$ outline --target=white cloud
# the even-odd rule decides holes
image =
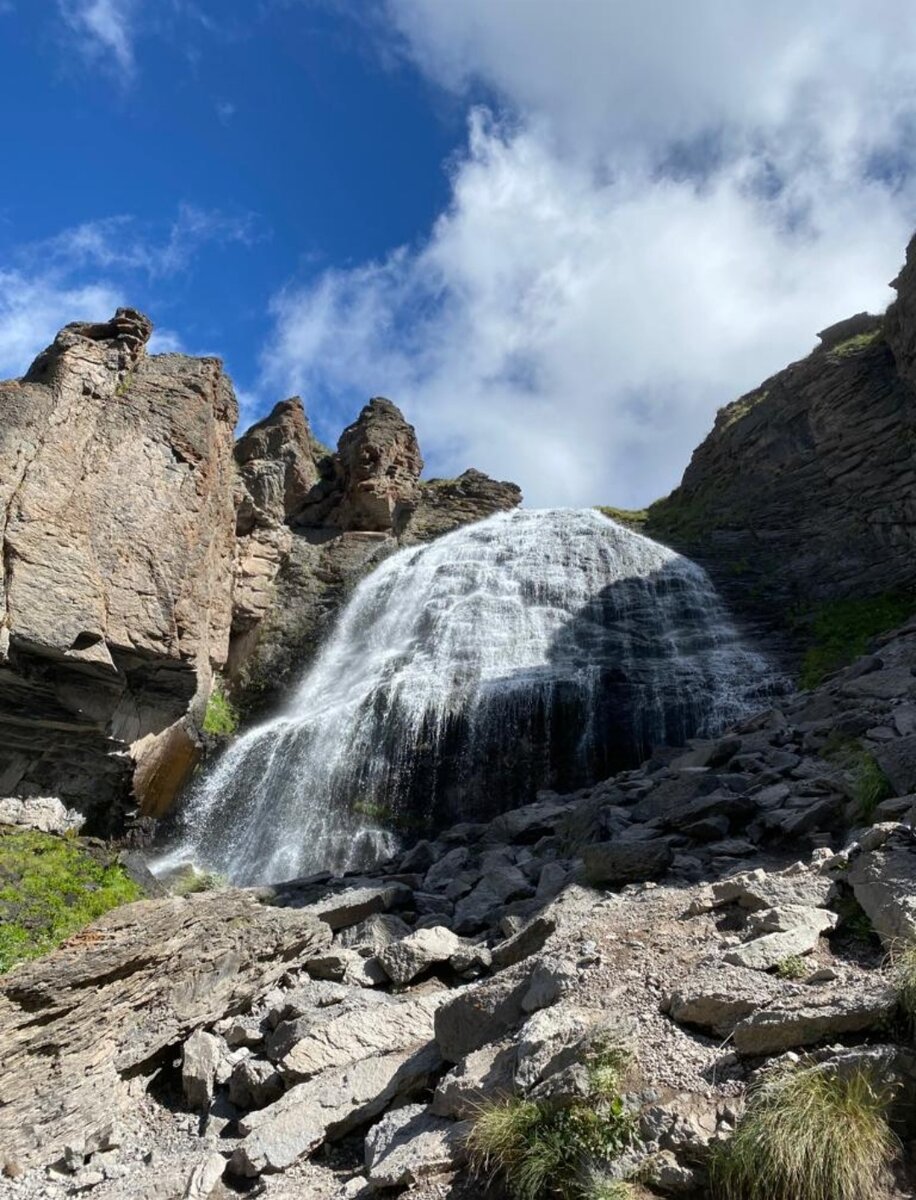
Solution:
[[[338,406],[326,424],[338,424],[364,396],[381,391],[401,402],[417,425],[433,470],[451,473],[470,463],[521,482],[530,503],[642,503],[672,487],[717,407],[811,347],[816,329],[862,308],[882,309],[893,296],[885,285],[900,264],[916,205],[910,176],[916,143],[916,31],[899,2],[838,0],[831,6],[773,0],[767,6],[702,0],[683,6],[657,0],[503,0],[444,5],[432,0],[389,0],[410,52],[434,80],[462,95],[472,79],[490,88],[505,110],[501,122],[475,112],[465,154],[453,164],[451,203],[419,246],[394,250],[384,261],[324,273],[305,287],[290,287],[275,299],[275,335],[265,354],[266,379],[273,387],[303,390],[314,411]]]
[[[0,270],[0,379],[20,376],[41,349],[48,345],[62,326],[75,320],[106,321],[124,300],[119,291],[105,283],[69,286],[51,277],[24,276],[21,272]]]
[[[236,243],[251,247],[262,237],[255,214],[232,215],[183,203],[172,221],[151,225],[123,215],[90,221],[65,230],[51,238],[20,248],[20,254],[34,262],[53,263],[59,268],[71,271],[84,267],[141,272],[154,279],[166,277],[187,269],[199,251],[207,244],[226,245]]]
[[[60,11],[67,24],[77,36],[80,49],[91,59],[106,63],[126,81],[132,77],[135,68],[133,19],[135,11],[135,0],[58,0]]]

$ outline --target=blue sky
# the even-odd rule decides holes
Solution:
[[[856,310],[884,308],[916,218],[916,30],[909,0],[769,0],[692,0],[295,0],[0,0],[0,70],[7,186],[0,195],[0,376],[16,375],[68,320],[105,317],[120,302],[144,308],[157,324],[156,348],[221,354],[236,383],[247,420],[299,390],[319,436],[331,442],[371,394],[391,395],[417,425],[430,473],[453,474],[470,464],[521,483],[530,503],[639,505],[671,489],[718,407],[813,346],[817,329]]]

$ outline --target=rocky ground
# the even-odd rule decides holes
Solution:
[[[657,753],[642,766],[571,796],[543,793],[537,803],[482,824],[457,826],[369,876],[300,880],[272,887],[146,900],[111,912],[52,955],[14,969],[0,984],[0,1193],[23,1199],[77,1195],[193,1200],[243,1194],[322,1200],[401,1192],[414,1200],[482,1195],[485,1185],[468,1173],[466,1137],[479,1106],[502,1095],[589,1101],[589,1054],[610,1039],[632,1050],[624,1097],[636,1120],[637,1139],[606,1170],[620,1177],[637,1170],[646,1194],[703,1196],[709,1148],[732,1133],[756,1072],[787,1055],[808,1055],[839,1064],[870,1063],[897,1085],[902,1145],[897,1197],[913,1195],[908,1154],[916,1073],[887,953],[916,935],[916,622],[883,639],[870,654],[810,693],[793,694],[719,737]]]

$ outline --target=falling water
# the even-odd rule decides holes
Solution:
[[[394,829],[486,815],[530,799],[538,786],[574,787],[635,761],[653,745],[713,731],[751,707],[776,681],[765,659],[743,644],[705,572],[694,563],[590,510],[519,510],[499,515],[389,558],[358,586],[330,637],[283,712],[239,737],[191,793],[184,808],[182,838],[163,862],[193,861],[240,883],[274,881],[316,871],[364,867],[395,849]]]

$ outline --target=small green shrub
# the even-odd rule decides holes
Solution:
[[[547,1196],[567,1200],[616,1200],[615,1193],[594,1193],[594,1177],[587,1174],[593,1163],[618,1158],[633,1138],[635,1122],[619,1093],[622,1077],[631,1056],[625,1048],[610,1040],[596,1040],[590,1048],[587,1064],[590,1098],[578,1099],[565,1106],[510,1097],[481,1106],[467,1142],[472,1169],[490,1178],[501,1176],[512,1200],[541,1200]],[[624,1198],[629,1192],[617,1192]]]
[[[101,861],[89,855],[74,837],[58,837],[29,830],[0,831],[0,974],[10,970],[15,964],[47,953],[95,919],[114,907],[141,898],[142,890],[117,864]]]
[[[884,339],[884,332],[881,327],[872,331],[855,335],[831,347],[829,352],[840,357],[847,357]]]
[[[916,601],[911,594],[887,593],[872,598],[839,600],[825,603],[812,611],[794,614],[793,624],[797,630],[808,630],[812,641],[804,656],[799,681],[801,687],[807,689],[815,687],[828,675],[852,662],[865,653],[872,638],[904,622],[916,608]]]
[[[750,1097],[748,1107],[733,1136],[714,1153],[710,1163],[711,1195],[717,1200],[877,1200],[886,1196],[898,1143],[886,1119],[893,1094],[865,1069],[842,1075],[820,1066],[803,1065],[771,1071]]]
[[[857,817],[864,822],[869,823],[873,822],[877,804],[893,795],[893,788],[880,766],[871,754],[863,752],[853,769],[853,798],[857,807]]]
[[[809,972],[809,965],[801,955],[791,955],[784,959],[776,965],[775,973],[778,978],[789,980],[798,980],[806,977]]]
[[[873,820],[877,804],[894,794],[893,788],[874,756],[866,750],[858,740],[834,732],[828,738],[821,752],[822,757],[838,765],[851,776],[850,789],[851,797],[856,807],[856,818],[870,824]]]
[[[233,734],[237,731],[239,724],[239,716],[236,709],[223,690],[221,684],[216,682],[209,698],[203,724],[203,731],[210,734],[227,736]]]

